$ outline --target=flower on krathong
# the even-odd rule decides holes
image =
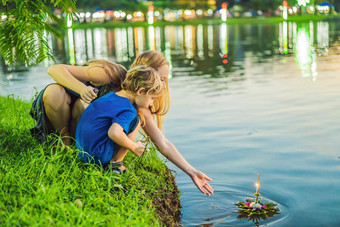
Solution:
[[[241,219],[246,219],[254,221],[260,221],[261,219],[264,220],[275,215],[280,213],[280,209],[278,208],[278,204],[277,204],[273,202],[269,202],[261,203],[262,198],[261,197],[257,203],[252,199],[248,198],[247,197],[246,202],[240,202],[235,203],[238,209],[237,208],[236,212],[241,214],[236,218]]]

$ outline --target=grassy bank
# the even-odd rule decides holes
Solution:
[[[179,221],[179,193],[171,173],[157,156],[155,149],[139,158],[130,153],[126,159],[129,171],[121,175],[84,163],[77,156],[77,150],[73,148],[52,149],[50,146],[38,144],[30,135],[29,130],[35,124],[28,114],[31,103],[16,100],[12,97],[0,97],[0,225],[15,226],[30,225],[49,226],[53,225],[62,226],[133,226],[137,225],[148,226],[171,225]]]
[[[149,25],[146,21],[144,22],[114,22],[96,23],[78,24],[74,24],[72,28],[76,29],[99,28],[97,27],[106,28],[125,27],[129,26],[138,27],[142,26],[145,27]],[[252,24],[275,23],[279,23],[284,21],[282,17],[254,17],[250,18],[228,18],[227,24]],[[156,21],[153,26],[176,25],[186,25],[209,24],[218,24],[222,23],[221,19],[217,18],[212,19],[198,19],[186,21],[174,21],[170,22]],[[300,23],[312,21],[318,21],[332,19],[336,19],[340,20],[340,16],[330,15],[321,15],[311,16],[305,15],[307,16],[292,16],[288,17],[287,21],[295,22]]]

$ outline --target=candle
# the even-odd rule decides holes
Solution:
[[[258,180],[256,184],[255,183],[256,187],[256,192],[257,194],[259,189],[260,183],[260,174],[258,174]]]
[[[256,199],[255,200],[255,204],[259,203],[258,202],[258,198],[260,195],[258,192],[260,184],[260,174],[258,174],[258,180],[256,184],[255,183],[256,187],[256,193],[254,195]]]

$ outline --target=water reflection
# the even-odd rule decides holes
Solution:
[[[317,33],[317,47],[318,55],[326,55],[328,54],[329,42],[329,23],[325,22],[318,22],[317,25],[317,31],[320,31],[318,32]]]
[[[260,25],[256,27],[252,25],[229,25],[225,23],[218,25],[198,25],[172,26],[156,27],[152,26],[146,27],[139,27],[117,28],[107,30],[102,28],[82,30],[76,30],[68,29],[66,37],[67,59],[65,63],[74,64],[80,64],[88,60],[101,58],[110,59],[125,64],[130,63],[137,55],[146,50],[155,50],[163,52],[170,48],[170,54],[175,55],[177,60],[182,60],[190,66],[188,72],[199,69],[204,74],[209,73],[212,77],[225,75],[233,68],[242,67],[250,60],[251,62],[260,60],[251,58],[262,55],[262,60],[276,52],[285,55],[294,55],[297,66],[301,69],[301,77],[310,77],[315,81],[318,73],[316,59],[320,56],[327,56],[329,51],[330,43],[329,35],[330,29],[328,22],[321,22],[305,24],[299,24],[285,21],[278,25],[277,37],[268,35],[268,31],[275,31],[275,25]],[[60,52],[64,51],[62,41],[49,36],[49,42],[53,42],[53,49],[57,56],[63,56]],[[222,71],[218,72],[214,69],[225,65]],[[270,42],[274,45],[266,45]],[[279,43],[275,46],[275,42]]]
[[[329,49],[329,23],[320,21],[315,24],[311,22],[308,24],[298,24],[291,22],[289,23],[285,22],[281,23],[279,27],[280,30],[279,35],[279,53],[284,54],[293,53],[295,57],[296,62],[301,71],[301,77],[311,77],[314,82],[317,78],[318,73],[317,70],[317,63],[316,58],[319,56],[327,56]]]
[[[69,62],[71,65],[75,64],[76,60],[75,62],[75,51],[73,35],[73,29],[69,28],[67,32],[68,38],[67,36],[68,44],[69,58]]]
[[[149,26],[148,29],[148,34],[149,46],[149,50],[154,50],[156,49],[155,44],[155,30],[153,26]]]
[[[116,56],[115,57],[116,61],[120,62],[124,62],[128,60],[129,55],[128,54],[128,47],[129,43],[127,41],[127,36],[126,29],[124,28],[118,28],[114,30],[110,30],[108,34],[112,34],[112,40],[111,38],[112,44],[109,45],[116,47],[113,49],[115,54],[113,55],[113,51],[111,56]]]
[[[229,62],[227,58],[228,56],[228,38],[227,23],[224,23],[220,25],[220,42],[221,56],[223,60],[222,61],[223,64],[227,64]]]

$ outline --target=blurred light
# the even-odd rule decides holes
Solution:
[[[144,14],[140,11],[137,11],[136,14],[137,17],[140,17]]]
[[[92,17],[95,18],[101,18],[105,17],[105,13],[103,12],[97,12],[93,13]]]
[[[68,42],[69,58],[69,62],[71,65],[75,64],[75,51],[74,46],[73,31],[70,27],[67,32],[68,38]]]
[[[190,16],[192,14],[191,10],[186,10],[185,9],[184,14]]]
[[[298,5],[300,6],[302,6],[300,5],[305,6],[310,3],[310,0],[297,0]]]
[[[115,17],[120,17],[120,13],[117,11],[115,11],[114,14]]]

